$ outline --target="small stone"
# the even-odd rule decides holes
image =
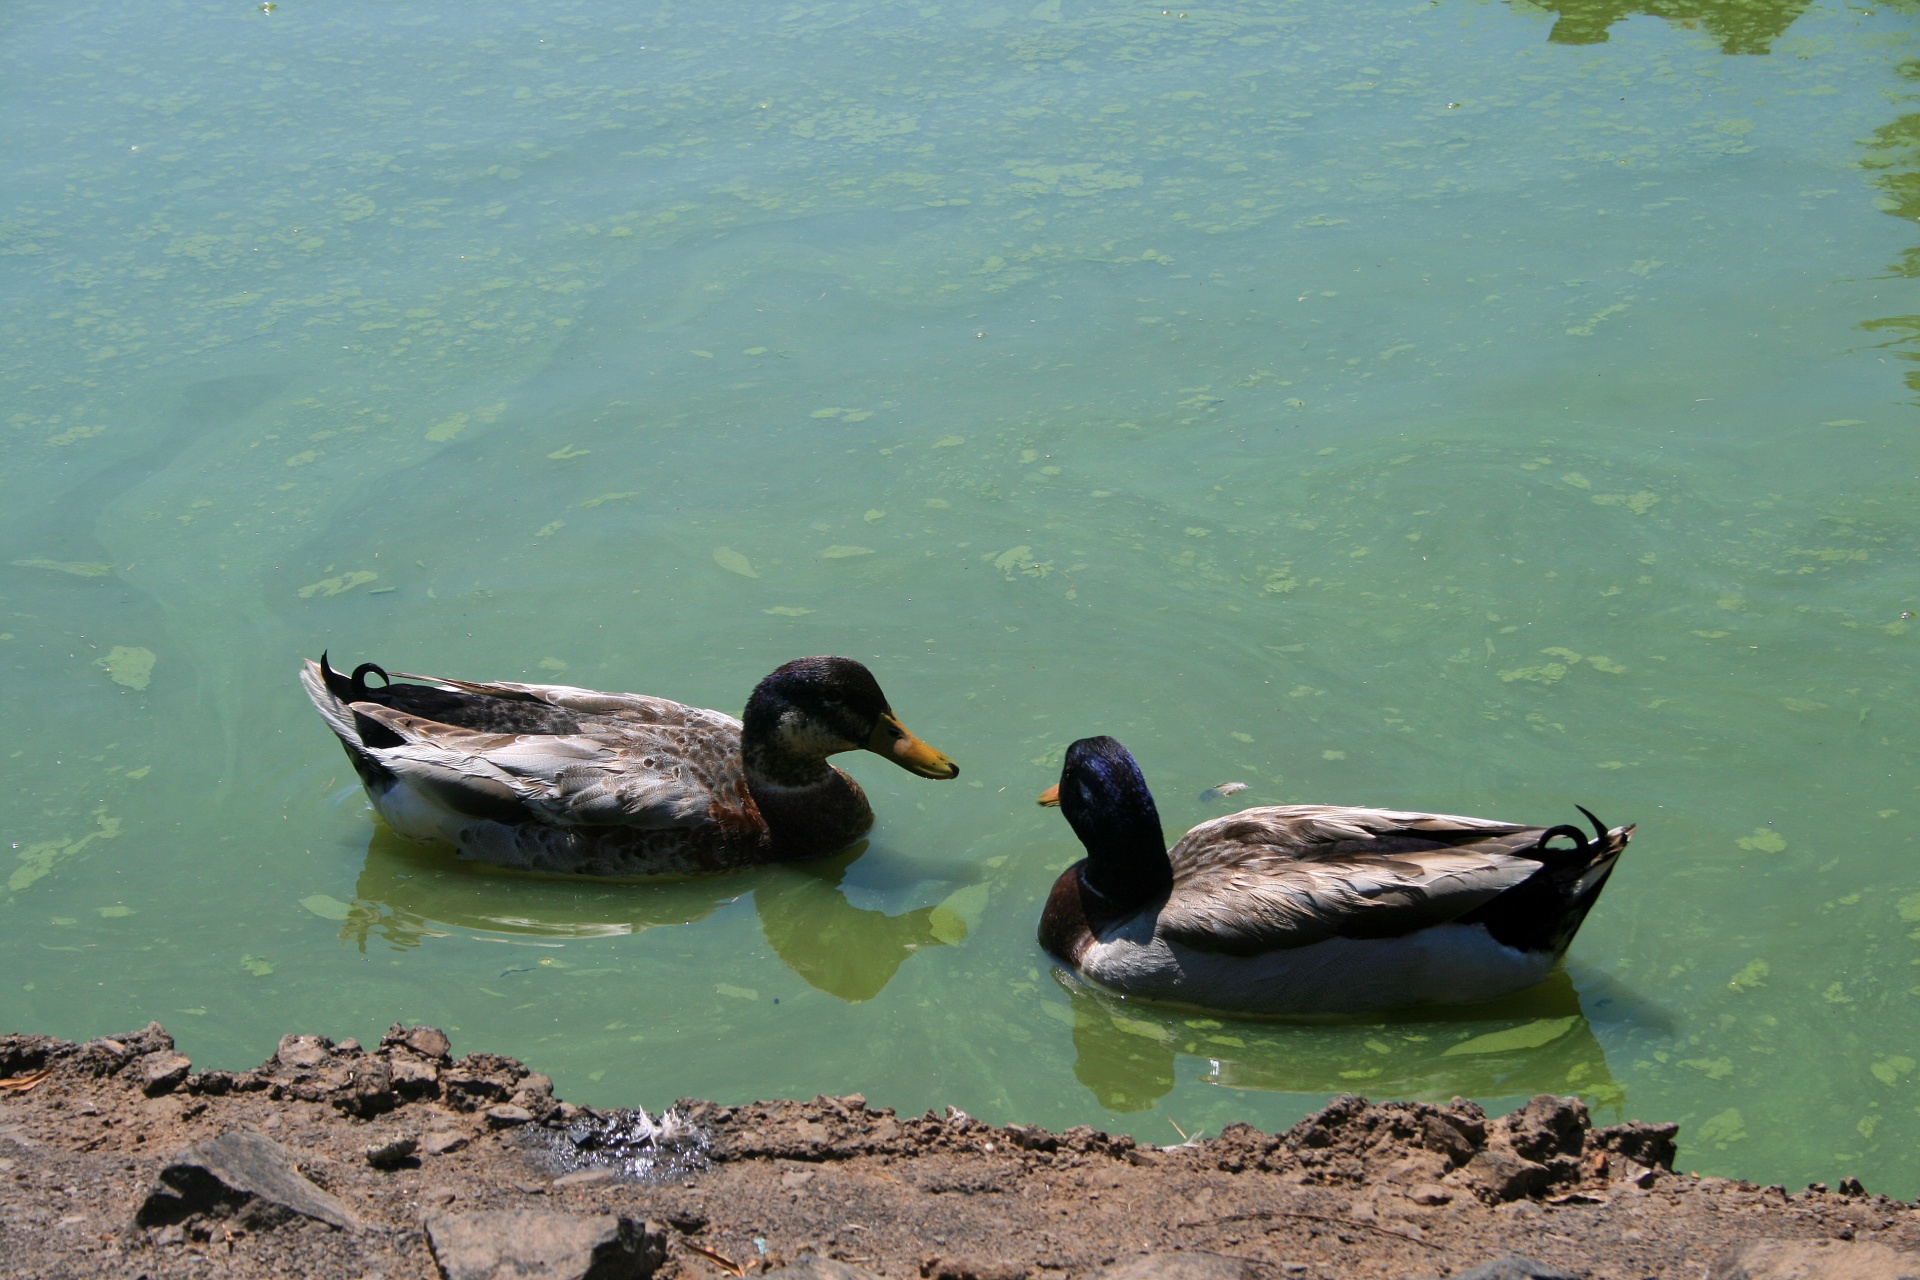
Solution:
[[[500,1129],[515,1127],[531,1122],[534,1118],[531,1112],[524,1107],[510,1104],[503,1104],[487,1108],[484,1114],[487,1123],[491,1128]]]
[[[1581,1280],[1578,1276],[1564,1270],[1518,1256],[1511,1256],[1487,1262],[1456,1275],[1455,1280]]]
[[[425,1058],[443,1064],[450,1062],[451,1045],[447,1036],[438,1029],[427,1026],[416,1026],[406,1029],[396,1022],[383,1037],[380,1043],[381,1048],[401,1046]]]
[[[345,1087],[336,1092],[332,1099],[333,1105],[347,1114],[365,1119],[391,1110],[398,1105],[398,1098],[392,1086],[390,1068],[387,1060],[377,1057],[357,1059],[354,1063]]]
[[[920,1263],[920,1275],[927,1280],[1025,1280],[1029,1269],[1024,1265],[996,1258],[965,1256],[954,1258],[927,1258]],[[1134,1273],[1130,1280],[1253,1280],[1254,1273],[1251,1269],[1217,1276],[1197,1273],[1191,1276],[1152,1270]],[[1100,1272],[1100,1277],[1109,1278],[1109,1272]],[[1176,1257],[1180,1255],[1161,1255],[1161,1257]]]
[[[439,1090],[439,1069],[435,1064],[407,1053],[392,1053],[388,1063],[391,1085],[395,1092],[406,1098],[418,1098],[430,1096]]]
[[[365,1150],[364,1155],[368,1165],[378,1170],[391,1171],[401,1167],[413,1158],[420,1145],[417,1138],[406,1136],[369,1146]]]
[[[880,1280],[878,1274],[857,1266],[808,1254],[777,1270],[766,1273],[764,1280]]]
[[[335,1047],[337,1052],[343,1054],[353,1054],[362,1052],[362,1045],[357,1039],[352,1037],[341,1040]]]
[[[1431,1206],[1443,1205],[1453,1200],[1453,1193],[1446,1188],[1433,1183],[1424,1183],[1412,1187],[1407,1194],[1408,1199],[1417,1204]]]
[[[305,1069],[316,1067],[327,1061],[331,1054],[331,1043],[326,1038],[308,1035],[288,1035],[281,1038],[275,1057],[282,1066]]]
[[[510,1280],[534,1276],[558,1280],[646,1280],[666,1259],[665,1235],[658,1227],[611,1215],[582,1216],[533,1210],[497,1210],[485,1213],[434,1215],[426,1224],[433,1255],[445,1280]]]
[[[562,1175],[551,1184],[554,1189],[566,1189],[580,1187],[610,1181],[615,1177],[612,1170],[601,1168],[578,1171]]]
[[[1448,1176],[1449,1182],[1466,1186],[1486,1201],[1496,1203],[1510,1201],[1541,1193],[1547,1185],[1548,1171],[1544,1165],[1524,1159],[1509,1151],[1489,1148],[1474,1155],[1466,1165]]]
[[[789,1170],[781,1175],[781,1186],[787,1190],[796,1190],[804,1186],[815,1177],[815,1173],[811,1171]]]
[[[467,1134],[455,1131],[438,1131],[427,1134],[421,1145],[421,1149],[429,1156],[440,1156],[459,1151],[466,1147],[470,1140]]]
[[[159,1051],[144,1055],[132,1064],[129,1074],[147,1096],[158,1096],[171,1092],[181,1084],[191,1072],[191,1061],[184,1055],[171,1051]]]
[[[1840,1195],[1851,1197],[1861,1197],[1866,1195],[1866,1191],[1861,1181],[1857,1177],[1848,1176],[1842,1178],[1838,1190]]]

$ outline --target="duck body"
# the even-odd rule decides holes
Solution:
[[[830,853],[849,845],[872,826],[873,813],[858,783],[825,761],[840,750],[869,749],[924,777],[957,777],[957,767],[901,727],[868,670],[849,658],[808,658],[784,665],[756,687],[745,720],[657,697],[560,686],[387,674],[369,663],[347,676],[331,669],[324,656],[301,670],[306,692],[345,748],[377,813],[403,837],[451,843],[463,858],[524,870],[597,875],[693,874]]]
[[[1069,751],[1057,799],[1090,854],[1058,878],[1041,917],[1038,940],[1050,953],[1096,983],[1123,994],[1235,1013],[1294,1015],[1355,1013],[1413,1005],[1474,1003],[1500,997],[1541,982],[1560,959],[1602,888],[1634,829],[1596,826],[1594,839],[1572,825],[1549,828],[1452,815],[1322,805],[1262,806],[1200,824],[1167,851],[1146,785],[1126,749],[1108,737],[1078,741]]]

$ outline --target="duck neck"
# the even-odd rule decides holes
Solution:
[[[827,752],[807,740],[810,735],[798,731],[792,709],[771,705],[757,696],[747,709],[741,738],[742,762],[748,790],[775,841],[798,856],[830,852],[848,845],[872,826],[873,815],[859,784],[827,762]]]
[[[1098,841],[1086,840],[1088,856],[1081,866],[1081,882],[1096,901],[1088,905],[1122,916],[1170,894],[1173,883],[1172,866],[1159,832],[1138,831],[1125,833],[1104,833]]]

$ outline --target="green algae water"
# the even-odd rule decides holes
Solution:
[[[1247,0],[1180,9],[1103,0],[726,4],[25,3],[6,13],[0,130],[0,819],[0,1025],[84,1038],[161,1018],[202,1065],[252,1065],[290,1030],[369,1038],[398,1018],[447,1026],[458,1047],[520,1054],[586,1103],[864,1092],[876,1103],[1175,1140],[1237,1120],[1282,1127],[1338,1092],[1512,1102],[1536,1091],[1580,1092],[1600,1116],[1680,1120],[1685,1168],[1790,1183],[1856,1173],[1875,1191],[1920,1193],[1920,877],[1914,736],[1920,231],[1920,4],[1789,0]],[[1064,981],[1032,941],[1046,888],[1080,852],[1058,815],[1032,805],[1074,737],[1112,733],[1138,755],[1173,832],[1242,803],[1369,803],[1561,823],[1577,801],[1641,832],[1553,982],[1497,1006],[1345,1023],[1268,1024],[1132,1005]],[[963,766],[952,784],[849,758],[881,817],[868,842],[828,861],[670,885],[531,879],[470,867],[382,832],[294,674],[322,650],[407,671],[639,690],[737,712],[757,678],[791,656],[842,652],[870,663],[906,723]]]

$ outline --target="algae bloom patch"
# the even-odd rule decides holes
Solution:
[[[113,682],[135,690],[144,690],[149,687],[152,672],[157,660],[156,653],[143,647],[114,646],[107,655],[96,660],[96,665],[102,668]]]

